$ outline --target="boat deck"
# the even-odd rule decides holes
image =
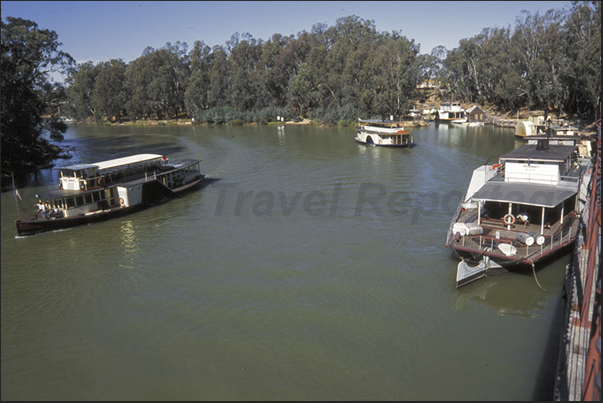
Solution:
[[[545,226],[542,234],[546,241],[541,245],[533,244],[529,246],[516,239],[518,233],[522,232],[526,233],[531,232],[540,234],[541,228],[540,224],[528,223],[514,223],[509,230],[501,219],[482,219],[479,224],[483,229],[483,233],[479,235],[469,235],[449,240],[449,246],[461,251],[478,254],[486,254],[490,256],[503,258],[510,261],[535,260],[572,242],[578,230],[579,221],[574,213],[568,213],[564,218],[563,224],[557,222],[550,226]],[[464,210],[456,222],[476,222],[477,210]],[[498,249],[500,243],[505,243],[513,246],[518,250],[514,256],[507,256]]]

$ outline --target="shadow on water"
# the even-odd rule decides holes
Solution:
[[[558,362],[564,310],[565,294],[565,288],[560,294],[548,292],[540,287],[534,291],[534,283],[527,281],[527,277],[535,277],[530,267],[512,272],[486,277],[457,290],[456,310],[464,310],[469,302],[482,304],[498,312],[499,315],[510,316],[539,317],[539,311],[547,311],[551,312],[548,331],[541,333],[545,336],[541,338],[542,351],[541,358],[535,378],[532,394],[532,400],[539,401],[552,401],[554,397],[555,380]],[[556,254],[556,259],[566,259],[567,253]],[[553,268],[540,265],[542,269],[551,269]],[[537,269],[535,281],[541,271]],[[509,298],[512,291],[513,298]]]
[[[543,358],[537,375],[533,393],[532,400],[537,401],[552,401],[554,396],[554,391],[556,372],[558,361],[560,345],[560,340],[562,328],[565,290],[562,298],[557,298],[555,305],[553,319],[550,326],[550,330],[546,339],[546,345],[543,354]]]

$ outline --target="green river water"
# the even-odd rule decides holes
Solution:
[[[157,126],[151,127],[70,127],[64,145],[74,148],[72,160],[57,160],[58,165],[93,162],[138,153],[158,153],[173,158],[199,158],[207,181],[203,188],[157,207],[107,222],[28,237],[17,237],[13,220],[32,211],[36,192],[59,183],[57,172],[47,168],[15,180],[22,200],[16,200],[12,191],[2,191],[1,288],[2,400],[551,400],[560,330],[564,273],[570,254],[538,269],[539,288],[531,271],[489,277],[456,290],[454,282],[458,260],[444,244],[452,216],[475,167],[520,145],[509,128],[432,125],[410,129],[417,145],[411,149],[367,147],[354,142],[355,129],[300,126],[224,127]]]

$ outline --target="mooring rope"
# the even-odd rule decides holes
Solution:
[[[530,259],[526,259],[529,260],[532,266],[532,269],[535,280],[537,284],[542,290],[546,291],[540,284],[538,280],[536,275],[534,262]]]

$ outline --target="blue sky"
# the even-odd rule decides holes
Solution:
[[[236,33],[250,33],[255,39],[269,40],[275,32],[286,36],[304,31],[310,32],[315,23],[326,23],[329,27],[335,25],[338,18],[354,15],[366,20],[373,20],[378,32],[396,31],[420,44],[421,53],[430,53],[435,46],[442,45],[449,49],[457,48],[459,40],[477,35],[486,27],[513,27],[522,10],[543,13],[550,9],[569,9],[570,1],[329,1],[86,1],[1,1],[1,13],[3,20],[7,16],[18,17],[34,21],[41,28],[56,31],[63,49],[79,62],[92,61],[96,63],[113,59],[122,59],[127,63],[139,57],[147,46],[160,49],[168,42],[186,42],[190,49],[196,40],[203,40],[208,46],[222,45]]]

